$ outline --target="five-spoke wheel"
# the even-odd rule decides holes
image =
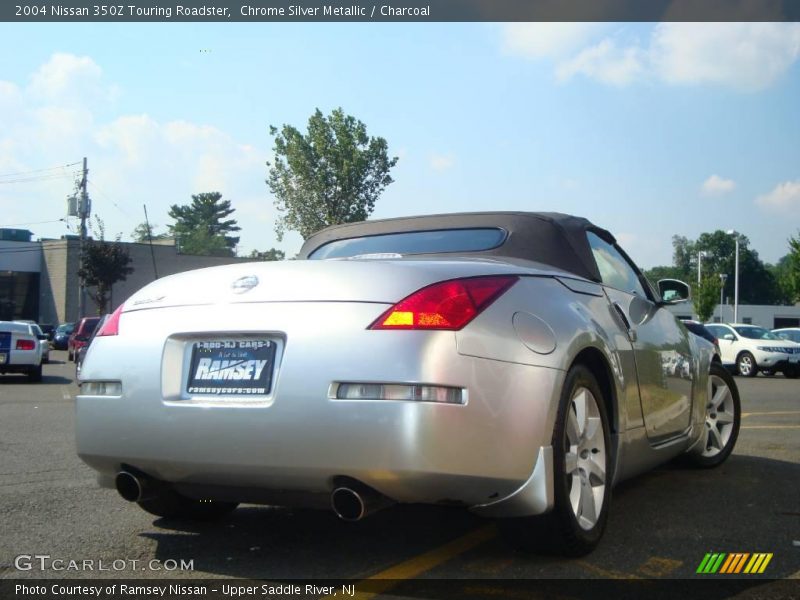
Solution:
[[[606,472],[607,456],[603,425],[598,402],[591,390],[582,386],[577,388],[570,402],[567,414],[564,444],[565,448],[564,463],[570,504],[574,515],[582,529],[589,530],[595,526],[602,508],[606,490]]]
[[[703,435],[699,444],[690,455],[693,462],[702,467],[714,467],[725,461],[732,451],[738,436],[741,414],[739,393],[734,379],[726,369],[716,363],[712,363],[708,383],[708,393],[705,409],[705,418]]]

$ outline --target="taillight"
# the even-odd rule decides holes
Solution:
[[[116,309],[105,322],[97,333],[95,337],[106,336],[115,336],[119,334],[119,323],[124,304]]]
[[[36,342],[32,340],[22,339],[18,339],[16,343],[16,350],[23,350],[28,351],[36,349]]]
[[[447,330],[458,330],[464,327],[518,280],[518,276],[487,276],[444,281],[422,288],[399,302],[380,316],[369,329]]]

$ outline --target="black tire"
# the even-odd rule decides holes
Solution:
[[[737,372],[740,376],[747,377],[755,377],[758,373],[759,369],[755,360],[752,354],[746,351],[739,354],[736,362]]]
[[[793,368],[788,368],[785,370],[783,372],[784,377],[791,379],[796,379],[800,374],[800,367],[795,367]]]
[[[28,374],[28,381],[34,383],[41,382],[42,378],[42,366],[40,365],[28,371],[27,376]]]
[[[230,502],[204,501],[188,498],[172,490],[164,490],[156,497],[138,502],[139,506],[147,512],[156,516],[167,518],[203,521],[215,520],[223,517],[237,508],[238,504]]]
[[[687,454],[689,464],[701,468],[711,468],[716,467],[725,462],[734,449],[738,436],[741,420],[741,408],[740,397],[735,380],[727,370],[712,362],[710,370],[710,396],[706,405],[706,420],[703,440]],[[732,415],[731,429],[727,431],[727,419],[720,418],[721,414]],[[728,388],[730,395],[724,397],[720,390],[723,385]],[[711,428],[715,428],[719,437],[711,436]],[[720,404],[714,406],[714,398],[719,398]],[[716,443],[717,440],[725,443]],[[725,411],[719,410],[721,406]]]
[[[505,519],[499,519],[498,525],[501,532],[511,544],[523,550],[574,557],[582,556],[592,551],[598,544],[603,534],[608,516],[613,476],[613,459],[609,427],[603,394],[594,376],[589,369],[582,365],[576,365],[568,372],[562,392],[552,440],[553,454],[553,479],[555,504],[552,511],[544,515]],[[599,512],[595,511],[594,525],[582,526],[570,499],[570,492],[577,483],[576,476],[591,487],[591,477],[587,477],[583,468],[576,468],[573,475],[567,474],[566,459],[569,452],[570,441],[567,428],[570,412],[574,412],[573,401],[582,389],[588,390],[594,398],[602,430],[603,452],[594,448],[586,454],[593,457],[601,454],[605,463],[604,492]]]

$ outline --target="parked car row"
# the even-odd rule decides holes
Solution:
[[[42,365],[49,362],[51,348],[58,350],[68,350],[68,359],[76,361],[76,377],[80,370],[80,365],[87,346],[93,337],[99,325],[106,317],[85,317],[77,323],[63,323],[57,327],[49,326],[41,326],[33,320],[0,321],[0,374],[11,373],[26,373],[31,381],[41,381]]]
[[[783,329],[772,331],[753,325],[733,323],[710,323],[705,326],[717,339],[722,362],[734,365],[737,373],[745,377],[755,377],[760,371],[767,375],[773,375],[781,371],[786,378],[797,378],[800,374],[800,343],[792,339],[793,334],[800,338],[800,328]]]

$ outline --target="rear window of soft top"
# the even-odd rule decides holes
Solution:
[[[455,229],[390,233],[335,240],[322,245],[313,251],[308,258],[316,259],[348,258],[374,254],[398,254],[402,255],[474,252],[489,250],[499,246],[506,240],[507,232],[500,228],[471,228],[469,229]]]

